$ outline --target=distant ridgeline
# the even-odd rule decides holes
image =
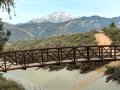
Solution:
[[[98,30],[106,26],[110,26],[108,25],[112,22],[115,22],[116,26],[119,27],[120,27],[120,17],[108,18],[101,17],[97,16],[92,16],[90,17],[84,17],[72,19],[68,21],[64,22],[56,23],[49,22],[39,23],[26,23],[14,25],[6,23],[4,23],[4,27],[7,29],[12,31],[12,35],[10,39],[10,41],[14,42],[18,41],[29,40],[35,39],[48,37],[53,36],[63,35],[68,34],[73,34],[79,32],[87,32],[91,30]]]

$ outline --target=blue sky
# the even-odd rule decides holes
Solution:
[[[69,14],[73,16],[81,16],[79,17],[85,16],[89,16],[96,15],[104,17],[108,17],[108,18],[120,16],[120,0],[20,0],[16,1],[16,6],[15,13],[16,11],[16,16],[13,15],[13,12],[11,12],[12,20],[10,20],[8,14],[6,12],[2,12],[1,8],[0,11],[0,16],[4,22],[12,23],[13,24],[20,23],[24,23],[32,19],[36,18],[40,18],[49,14],[53,13],[57,11],[66,12],[64,13]]]

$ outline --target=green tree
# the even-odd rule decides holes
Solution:
[[[8,13],[11,20],[10,11],[11,13],[11,8],[15,9],[13,8],[15,8],[15,0],[0,0],[0,10],[1,8],[3,12],[4,11],[8,12]],[[14,10],[14,15],[15,15],[15,11]]]
[[[11,31],[7,30],[6,31],[5,33],[5,28],[3,27],[3,23],[1,18],[0,20],[0,50],[1,52],[4,46],[8,40],[11,34]]]
[[[113,21],[110,25],[109,23],[109,29],[111,27],[116,28],[116,26],[114,22]]]

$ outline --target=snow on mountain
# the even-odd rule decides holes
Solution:
[[[68,21],[76,18],[77,17],[74,17],[70,15],[66,14],[63,12],[56,12],[54,13],[53,13],[44,17],[40,18],[37,18],[29,21],[26,23],[46,23],[47,22],[56,23]]]

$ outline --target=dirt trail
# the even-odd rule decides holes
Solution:
[[[112,41],[111,40],[110,38],[103,33],[99,33],[95,34],[96,41],[98,42],[98,45],[110,45]]]
[[[97,72],[96,73],[92,75],[84,81],[83,82],[78,84],[74,89],[75,90],[81,90],[81,88],[90,83],[90,81],[94,80],[95,78],[101,75],[101,73],[105,72],[106,69],[104,65],[103,67],[96,69]],[[98,43],[96,44],[101,45],[110,45],[112,41],[111,40],[110,38],[103,33],[98,33],[96,34],[95,35],[96,40]],[[118,64],[119,62],[120,64],[120,61],[115,61],[117,62],[112,62],[107,65],[109,65],[114,66]]]

